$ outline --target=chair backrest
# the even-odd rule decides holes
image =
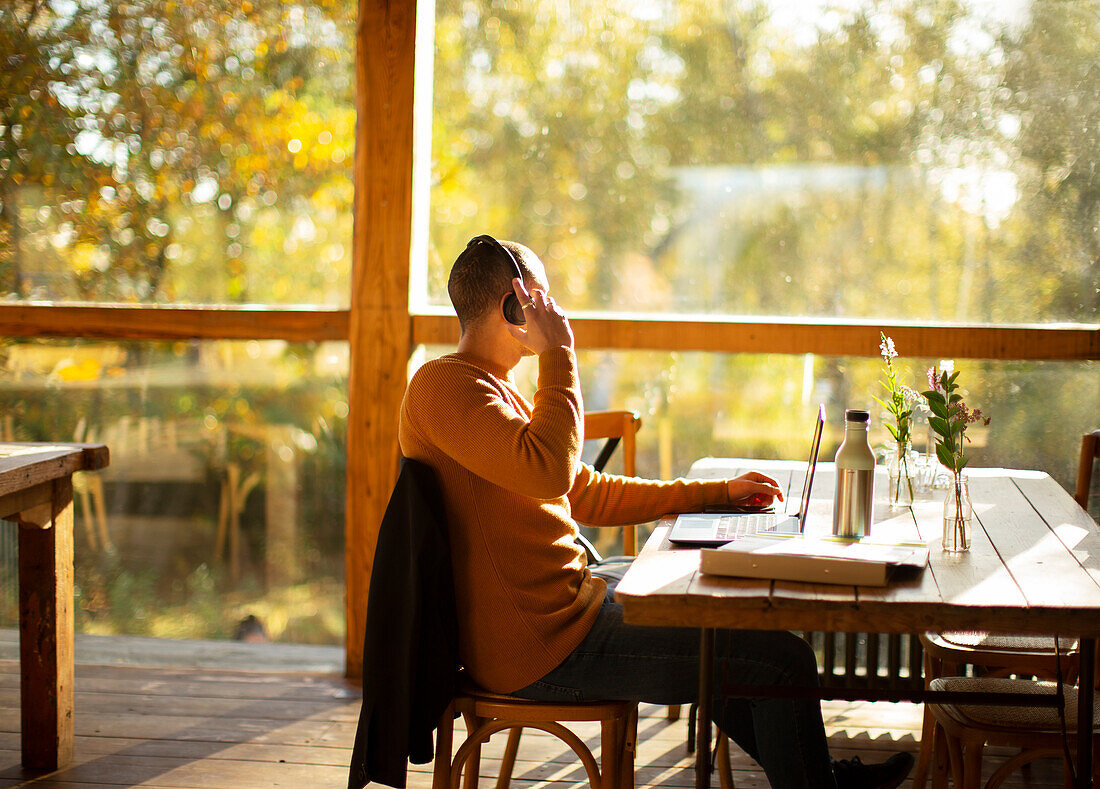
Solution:
[[[603,470],[615,449],[621,441],[623,452],[623,471],[626,476],[636,476],[636,434],[641,425],[641,418],[636,412],[622,410],[585,412],[584,435],[586,440],[594,440],[607,439],[593,465],[599,471]],[[623,528],[623,549],[625,554],[637,555],[636,527],[631,525]]]
[[[1095,459],[1100,457],[1100,430],[1095,430],[1082,436],[1080,458],[1074,499],[1087,511],[1094,463]]]
[[[636,449],[635,436],[641,425],[641,418],[637,413],[629,411],[591,411],[585,413],[584,431],[586,440],[607,439],[604,446],[593,465],[598,471],[603,469],[621,440],[623,447],[624,474],[628,476],[636,476]]]

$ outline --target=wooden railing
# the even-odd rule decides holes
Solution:
[[[0,303],[0,337],[67,337],[89,339],[120,340],[251,340],[280,339],[299,342],[349,339],[349,311],[313,307],[233,306],[176,306],[113,304],[36,304]]]
[[[1100,360],[1100,325],[985,325],[797,318],[763,318],[717,315],[669,315],[583,312],[570,315],[579,348],[633,350],[813,354],[832,356],[878,356],[879,330],[889,334],[911,357],[1022,360]],[[280,339],[301,342],[349,339],[350,310],[309,307],[237,306],[191,306],[0,303],[0,335],[11,337],[68,337],[88,339],[201,340],[247,340]],[[452,312],[443,309],[409,314],[411,344],[453,345],[458,339],[458,323]]]

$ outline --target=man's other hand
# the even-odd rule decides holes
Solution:
[[[574,344],[573,332],[564,313],[552,298],[548,297],[542,290],[535,289],[529,294],[520,278],[513,278],[513,288],[523,310],[527,323],[523,326],[508,325],[509,330],[519,343],[537,355],[545,350],[556,347],[566,347],[572,349]]]
[[[727,494],[729,503],[752,508],[762,508],[770,506],[774,500],[783,501],[783,495],[776,480],[758,472],[749,472],[738,477],[727,480]]]

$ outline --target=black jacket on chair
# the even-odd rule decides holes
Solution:
[[[445,510],[433,468],[417,461],[402,457],[401,470],[381,524],[371,573],[365,633],[362,706],[350,766],[349,789],[358,789],[373,781],[404,789],[408,762],[431,762],[434,753],[432,733],[455,692],[457,672],[457,621]]]

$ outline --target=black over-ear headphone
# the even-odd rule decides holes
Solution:
[[[516,275],[522,282],[524,279],[522,271],[513,253],[492,236],[488,235],[480,235],[471,239],[468,243],[467,249],[477,243],[484,243],[497,250],[513,267]],[[519,326],[525,325],[526,319],[523,309],[513,290],[505,299],[502,308],[503,317],[510,323]]]

